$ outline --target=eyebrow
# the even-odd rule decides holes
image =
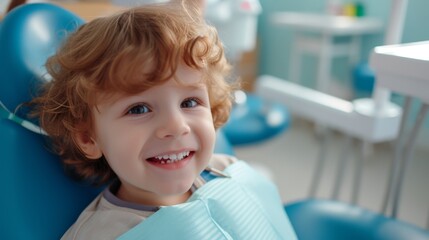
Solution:
[[[185,86],[188,87],[194,90],[205,90],[209,88],[205,85],[191,85],[189,86]]]
[[[179,83],[179,86],[187,87],[192,88],[197,90],[200,89],[208,89],[208,85],[205,82],[201,81],[197,83],[192,84],[184,83],[180,81],[176,81]]]

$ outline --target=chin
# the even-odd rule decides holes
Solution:
[[[183,194],[190,190],[194,182],[193,180],[191,181],[184,183],[186,182],[184,182],[180,184],[174,184],[174,186],[172,186],[171,184],[168,186],[162,187],[159,189],[163,189],[163,191],[159,193],[162,195],[169,196],[171,196]]]

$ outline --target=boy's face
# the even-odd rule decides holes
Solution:
[[[166,83],[151,88],[137,95],[121,97],[113,103],[98,104],[98,110],[94,110],[95,135],[93,139],[96,148],[100,150],[122,183],[117,195],[125,200],[154,205],[165,205],[187,192],[191,187],[195,179],[207,165],[212,155],[215,139],[215,133],[207,88],[201,81],[202,73],[181,63],[176,73],[182,84],[171,78]]]

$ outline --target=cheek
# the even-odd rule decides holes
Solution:
[[[107,159],[109,161],[113,161],[116,159],[123,159],[127,155],[138,154],[138,142],[141,141],[144,134],[141,134],[137,131],[128,129],[124,127],[119,124],[110,124],[108,125],[104,124],[100,124],[96,129],[97,141],[101,150]]]
[[[207,145],[205,147],[212,152],[213,151],[216,137],[216,130],[215,130],[213,122],[210,114],[210,118],[207,118],[207,120],[203,122],[200,122],[200,135],[201,140]]]
[[[216,131],[212,122],[210,124],[210,130],[207,131],[208,138],[209,138],[211,143],[214,149],[214,145],[216,140]]]
[[[136,139],[135,135],[139,136],[135,132],[131,133],[123,134],[113,134],[113,131],[103,135],[104,138],[102,142],[100,147],[107,162],[114,172],[121,178],[128,175],[132,175],[134,172],[139,171],[141,166],[139,162],[141,150],[138,143],[139,139]]]

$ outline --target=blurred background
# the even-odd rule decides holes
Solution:
[[[279,186],[284,201],[292,201],[307,197],[320,145],[314,123],[301,118],[293,118],[290,129],[278,137],[258,145],[237,148],[237,155],[258,165],[266,166]],[[271,17],[273,13],[284,11],[323,13],[327,11],[327,0],[309,0],[293,1],[261,0],[262,12],[259,18],[258,33],[258,48],[253,52],[244,55],[243,67],[245,74],[257,76],[265,74],[273,75],[288,80],[290,75],[289,67],[293,59],[290,58],[293,41],[293,29],[273,24]],[[414,158],[405,178],[403,195],[399,210],[399,218],[416,224],[420,226],[426,226],[429,207],[429,119],[427,118],[417,140]],[[385,189],[387,185],[388,174],[394,151],[393,141],[373,145],[373,153],[365,161],[359,201],[359,205],[378,211],[380,210]],[[368,58],[374,47],[384,44],[385,32],[392,4],[392,0],[362,1],[350,1],[345,0],[334,2],[344,5],[358,2],[363,4],[365,8],[365,16],[379,20],[383,26],[380,31],[362,36],[359,62],[368,62]],[[423,0],[409,0],[407,9],[402,38],[403,43],[429,40],[429,32],[426,28],[424,23],[429,21],[429,1]],[[348,64],[344,57],[333,58],[330,94],[343,97],[347,99],[352,99],[358,95],[371,96],[372,92],[353,88],[353,69]],[[329,144],[326,170],[318,191],[319,197],[329,198],[331,193],[339,156],[341,151],[343,138],[341,134],[334,135]],[[300,84],[314,89],[316,84],[318,57],[305,55],[303,59]],[[350,201],[350,192],[352,176],[351,164],[339,199]],[[403,99],[400,95],[393,94],[392,101],[402,105]],[[354,143],[354,149],[352,159],[357,157],[359,150],[359,143]],[[410,117],[415,119],[418,103],[414,103]],[[257,66],[257,71],[253,73],[247,64]]]

